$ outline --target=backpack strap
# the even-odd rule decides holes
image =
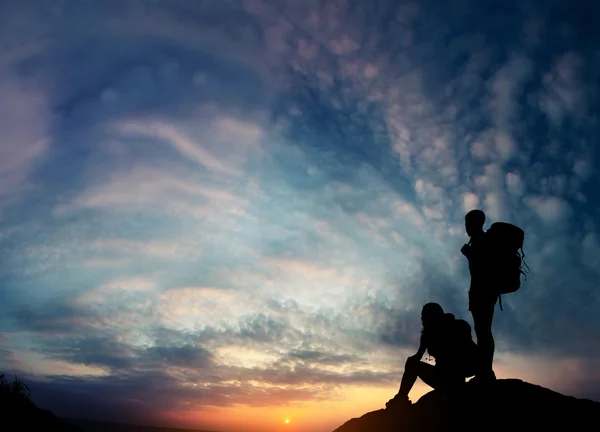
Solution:
[[[522,247],[520,249],[521,253],[521,257],[522,263],[527,270],[528,271],[524,271],[523,269],[520,270],[523,275],[525,276],[525,280],[527,280],[527,274],[530,270],[529,266],[528,265],[525,261],[525,254]]]

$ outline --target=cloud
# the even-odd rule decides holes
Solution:
[[[586,234],[582,242],[582,248],[581,255],[582,263],[586,266],[591,270],[597,272],[600,268],[600,244],[598,236],[595,232],[591,232]]]
[[[495,192],[502,188],[502,178],[503,174],[502,169],[499,164],[494,163],[490,163],[483,167],[483,173],[475,176],[474,181],[475,185],[482,191]]]
[[[543,77],[544,89],[540,96],[540,107],[554,125],[559,126],[563,120],[568,115],[580,116],[585,114],[585,89],[580,77],[580,71],[583,66],[583,59],[579,53],[570,51],[566,53],[556,60],[550,72]]]
[[[121,301],[131,300],[131,296],[142,293],[152,292],[155,287],[155,281],[150,278],[139,278],[135,279],[115,280],[86,292],[74,300],[76,304],[84,306],[91,306],[100,303],[104,303],[108,301],[114,302],[117,298]]]
[[[188,346],[172,347],[152,347],[146,350],[145,354],[151,358],[155,358],[161,362],[178,367],[188,367],[196,369],[205,368],[211,365],[212,354],[206,350],[200,347]]]
[[[591,165],[590,161],[581,159],[574,161],[573,167],[573,171],[580,179],[585,180],[589,178],[591,174]]]
[[[355,355],[332,355],[328,353],[321,352],[315,351],[297,351],[289,353],[289,356],[294,359],[298,359],[303,361],[307,361],[311,363],[320,363],[325,364],[338,365],[346,363],[356,363],[358,359]]]
[[[492,112],[492,117],[498,128],[505,130],[511,126],[514,120],[519,117],[519,95],[521,97],[522,87],[530,77],[533,70],[533,65],[530,59],[522,53],[514,53],[503,67],[496,72],[491,82],[491,90],[492,96],[490,100],[490,108]],[[511,138],[504,136],[505,144]]]
[[[485,196],[484,203],[485,212],[494,220],[502,220],[507,216],[506,205],[505,206],[503,195],[496,193],[490,193]]]
[[[477,208],[479,204],[479,197],[475,194],[470,192],[463,195],[463,210],[465,214],[472,210]]]
[[[349,54],[355,51],[359,48],[359,44],[347,35],[343,35],[343,36],[330,42],[331,49],[334,54],[339,55],[344,55]]]
[[[106,183],[93,186],[72,200],[70,204],[58,206],[54,212],[58,215],[68,213],[79,208],[117,209],[135,211],[145,208],[153,207],[174,214],[212,218],[216,220],[224,214],[239,212],[248,204],[246,200],[228,191],[212,186],[203,185],[202,183],[150,167],[140,166],[128,171],[113,173]]]
[[[160,121],[154,122],[141,122],[125,122],[120,126],[120,130],[124,133],[130,133],[145,135],[149,137],[161,139],[165,141],[182,155],[216,173],[239,176],[243,173],[240,169],[218,159],[199,143],[195,142],[175,127]],[[254,142],[259,138],[261,131],[255,127],[230,119],[220,119],[217,123],[218,127],[226,131],[235,142],[229,145],[233,148],[248,141]]]
[[[529,196],[524,199],[528,206],[532,208],[543,221],[547,223],[552,223],[561,221],[568,217],[571,213],[571,208],[567,201],[558,197]]]
[[[9,352],[3,365],[4,368],[23,371],[27,374],[36,374],[50,376],[66,376],[86,378],[108,376],[109,372],[106,368],[82,364],[82,362],[71,362],[63,360],[58,360],[43,356],[34,351],[23,351],[19,352]]]
[[[0,64],[0,140],[1,144],[0,149],[0,198],[14,195],[23,192],[25,188],[35,186],[30,182],[30,176],[49,149],[51,140],[49,130],[52,116],[46,95],[42,92],[29,85],[16,79],[14,75],[3,68],[4,64]]]
[[[163,325],[177,329],[194,329],[198,325],[207,325],[218,326],[230,317],[235,317],[241,314],[241,305],[236,305],[236,299],[232,292],[208,287],[186,287],[166,290],[161,294],[157,301],[157,308],[158,318]],[[227,313],[221,310],[226,307]]]
[[[122,238],[106,238],[96,240],[87,244],[86,247],[90,250],[100,253],[110,254],[113,258],[117,255],[123,256],[132,259],[141,256],[153,257],[167,259],[182,259],[196,257],[202,254],[202,250],[200,245],[191,244],[186,244],[182,241],[172,242],[162,241],[158,240],[154,241],[139,241]],[[95,261],[100,265],[103,261]],[[106,263],[111,264],[110,259]]]
[[[525,186],[520,174],[513,172],[508,172],[505,177],[506,185],[508,193],[515,196],[522,196],[525,191]]]

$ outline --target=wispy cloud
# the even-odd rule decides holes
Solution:
[[[93,186],[78,196],[69,204],[58,206],[54,212],[58,215],[67,213],[71,210],[79,208],[89,208],[130,211],[136,211],[153,208],[159,211],[180,215],[195,217],[208,217],[218,220],[221,214],[240,212],[248,204],[246,199],[219,187],[204,185],[200,182],[191,180],[160,170],[149,167],[139,166],[129,171],[114,173],[106,183]]]
[[[29,180],[36,163],[40,162],[50,145],[51,138],[49,134],[51,115],[48,98],[44,92],[34,88],[26,82],[18,79],[13,71],[7,70],[7,66],[0,62],[0,139],[1,143],[0,152],[0,197],[14,196],[26,188],[36,186]]]
[[[204,166],[210,171],[232,175],[241,175],[242,172],[235,168],[228,166],[213,156],[199,143],[193,141],[189,138],[170,125],[158,122],[148,124],[127,122],[121,126],[121,130],[126,133],[133,133],[152,138],[158,138],[164,140],[177,151],[187,158]]]

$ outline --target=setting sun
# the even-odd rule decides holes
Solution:
[[[287,418],[285,421],[286,424],[289,424],[290,422],[289,418],[288,420]]]

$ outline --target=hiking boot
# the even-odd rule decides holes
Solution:
[[[401,396],[397,394],[391,399],[386,403],[386,409],[401,409],[412,405],[412,403],[409,399],[408,396]]]

